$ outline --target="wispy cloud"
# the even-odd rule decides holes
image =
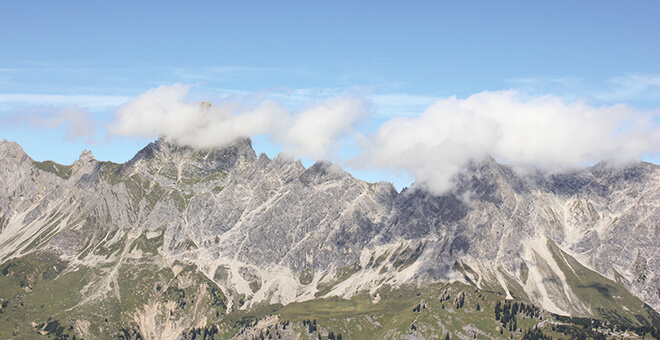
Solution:
[[[18,104],[27,105],[77,105],[92,108],[118,106],[131,100],[131,97],[123,96],[101,95],[69,95],[47,94],[27,94],[5,93],[0,93],[0,103]]]
[[[396,93],[390,94],[373,95],[369,96],[375,105],[374,109],[377,115],[386,117],[405,116],[410,116],[417,115],[430,105],[437,100],[437,97],[426,96],[401,93]]]
[[[600,91],[602,87],[588,86],[585,80],[579,77],[567,76],[533,76],[529,77],[513,78],[505,80],[506,83],[510,84],[512,89],[518,90],[521,95],[538,96],[544,95],[550,93],[557,95],[567,100],[575,100],[583,98],[591,98]]]
[[[243,79],[257,76],[262,77],[274,76],[281,77],[282,75],[303,77],[311,75],[301,69],[294,68],[274,67],[261,67],[234,65],[212,65],[200,67],[172,67],[168,71],[177,79],[188,82],[211,81],[216,81],[220,80],[225,81],[233,79]]]
[[[200,68],[182,67],[176,67],[171,70],[172,74],[185,81],[208,81],[218,79],[219,77],[226,78],[231,78],[248,73],[260,73],[266,70],[254,67],[240,66],[211,66],[209,67]]]
[[[610,88],[595,95],[598,99],[612,102],[616,101],[647,100],[660,101],[660,75],[656,74],[628,74],[628,75],[616,77],[609,79]]]
[[[94,124],[92,119],[92,115],[88,109],[74,106],[66,107],[56,107],[40,106],[22,110],[2,119],[2,123],[13,126],[23,126],[25,125],[41,129],[49,129],[64,128],[66,139],[74,141],[84,138],[89,139],[94,132]],[[86,141],[91,143],[91,140]]]
[[[537,95],[553,93],[569,100],[587,98],[606,104],[612,104],[622,102],[633,102],[656,103],[660,103],[660,74],[644,74],[632,73],[624,75],[598,80],[575,77],[546,77],[542,76],[534,77],[511,78],[506,81],[514,88],[522,92],[532,95]]]

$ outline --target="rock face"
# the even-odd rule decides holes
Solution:
[[[285,303],[332,295],[347,297],[386,285],[460,280],[508,296],[536,303],[555,313],[587,316],[612,299],[628,299],[607,287],[617,282],[656,310],[660,310],[660,167],[645,162],[612,167],[602,163],[583,170],[561,173],[528,172],[522,175],[490,158],[466,164],[451,192],[439,197],[420,189],[397,192],[390,183],[368,183],[356,179],[332,163],[319,162],[306,169],[300,162],[279,156],[272,160],[263,154],[257,157],[248,138],[215,150],[195,150],[160,139],[141,150],[125,165],[98,161],[86,150],[72,166],[32,161],[15,142],[0,142],[0,263],[45,250],[68,264],[63,274],[92,269],[94,273],[85,285],[79,305],[109,298],[125,301],[126,268],[149,268],[154,273],[192,268],[190,280],[201,274],[208,287],[217,286],[227,298],[227,309],[246,308],[260,302]],[[145,329],[155,329],[152,338],[161,338],[202,321],[198,318],[167,324],[168,334],[155,332],[156,311],[165,307],[153,303],[133,317]],[[178,290],[188,287],[179,275]]]

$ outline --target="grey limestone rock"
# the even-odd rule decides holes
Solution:
[[[440,197],[421,189],[407,189],[398,194],[390,183],[369,183],[356,179],[331,162],[319,162],[306,169],[300,162],[281,155],[273,159],[255,154],[249,139],[241,139],[223,148],[200,150],[176,145],[164,137],[146,146],[125,164],[99,162],[87,150],[70,166],[31,160],[16,143],[0,141],[0,263],[42,249],[51,249],[75,266],[115,268],[146,255],[158,267],[192,264],[230,296],[235,309],[262,301],[285,303],[313,298],[315,294],[349,296],[363,290],[374,290],[380,285],[463,279],[485,289],[501,289],[504,294],[523,294],[528,299],[558,313],[585,315],[587,309],[562,302],[576,297],[556,258],[569,255],[591,270],[625,285],[631,292],[657,310],[660,306],[660,167],[643,162],[617,166],[600,163],[590,168],[559,173],[547,173],[537,170],[521,173],[488,157],[470,162],[454,180],[454,189]],[[106,270],[108,291],[112,291],[114,270]],[[298,280],[302,272],[312,273],[311,279]]]

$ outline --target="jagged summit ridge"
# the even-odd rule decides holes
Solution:
[[[150,143],[136,154],[128,163],[131,164],[143,159],[168,158],[179,158],[177,159],[189,158],[198,160],[202,159],[206,161],[216,163],[216,168],[233,166],[238,159],[245,159],[251,161],[256,160],[256,155],[252,147],[251,138],[242,138],[237,140],[233,143],[220,147],[204,149],[199,149],[188,146],[182,146],[164,136],[160,136],[156,141]]]

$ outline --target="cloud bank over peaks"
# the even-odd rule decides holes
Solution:
[[[192,85],[175,84],[152,89],[117,109],[110,132],[121,136],[138,137],[153,137],[164,135],[179,144],[200,148],[221,147],[240,137],[267,135],[271,141],[284,147],[285,152],[295,157],[309,157],[315,160],[329,159],[356,169],[404,171],[416,178],[416,186],[424,187],[439,195],[451,189],[453,179],[470,160],[479,160],[488,155],[519,168],[533,166],[549,170],[576,168],[602,160],[619,161],[640,160],[643,156],[660,153],[660,134],[658,112],[641,110],[624,104],[597,106],[583,100],[567,102],[554,95],[530,97],[515,91],[482,92],[463,99],[452,97],[437,100],[420,114],[395,117],[380,125],[374,133],[364,134],[356,130],[357,123],[370,117],[371,106],[367,97],[343,95],[307,105],[297,112],[291,112],[278,102],[262,98],[254,101],[247,97],[234,100],[226,99],[214,104],[192,102],[186,98]],[[340,149],[354,155],[349,159],[340,159]]]
[[[451,189],[451,180],[470,159],[482,159],[489,154],[499,161],[522,167],[531,165],[547,169],[572,168],[603,160],[625,161],[641,159],[642,155],[660,152],[660,138],[653,112],[642,111],[623,104],[595,107],[584,101],[578,101],[567,103],[552,95],[528,98],[515,91],[480,92],[465,99],[449,98],[438,100],[417,117],[398,117],[385,122],[373,135],[359,137],[362,153],[352,161],[354,166],[405,170],[417,179],[416,185],[422,185],[439,194]]]
[[[339,96],[304,108],[299,112],[291,113],[280,104],[269,100],[253,103],[248,100],[242,101],[227,101],[215,104],[190,102],[186,97],[192,85],[176,84],[152,89],[117,109],[114,123],[110,128],[110,133],[130,137],[150,137],[163,135],[179,144],[200,148],[220,147],[232,142],[238,138],[262,134],[267,134],[271,140],[283,146],[286,152],[297,157],[307,156],[317,159],[328,157],[328,150],[332,150],[335,142],[346,135],[353,132],[353,125],[368,115],[369,107],[364,99],[350,96]]]

